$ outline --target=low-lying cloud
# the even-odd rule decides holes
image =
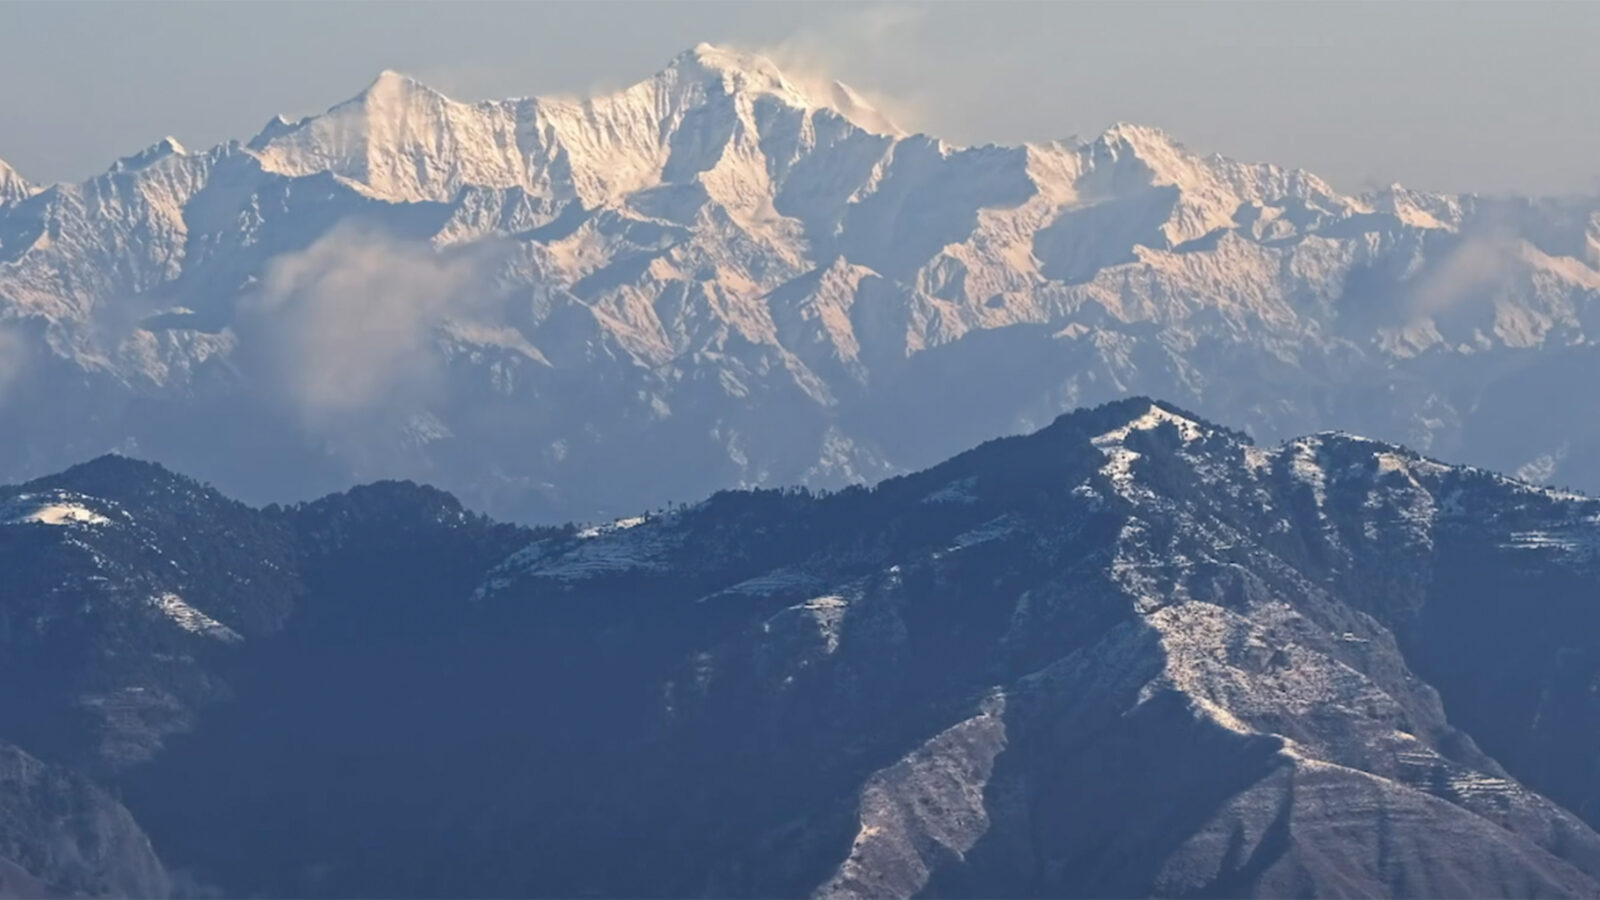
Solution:
[[[302,251],[277,258],[267,267],[255,296],[245,304],[238,327],[248,360],[268,368],[267,378],[315,431],[374,414],[426,404],[441,388],[442,360],[433,338],[439,325],[450,318],[484,311],[492,289],[486,276],[486,259],[483,251],[441,253],[422,243],[409,242],[360,227],[339,227]]]
[[[1465,237],[1457,247],[1418,279],[1409,296],[1409,310],[1413,318],[1428,318],[1447,313],[1466,304],[1481,300],[1502,288],[1512,279],[1517,269],[1518,245],[1515,239],[1501,234],[1485,234]]]

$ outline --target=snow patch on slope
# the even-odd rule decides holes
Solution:
[[[797,607],[810,615],[825,643],[825,652],[831,655],[838,650],[840,639],[841,625],[849,607],[849,600],[840,595],[823,595],[806,601]]]
[[[1093,438],[1092,443],[1105,455],[1107,462],[1100,470],[1120,493],[1127,495],[1133,479],[1132,464],[1140,457],[1139,453],[1125,446],[1128,437],[1135,432],[1152,430],[1164,424],[1171,424],[1177,428],[1182,440],[1186,443],[1203,438],[1206,430],[1198,423],[1151,403],[1147,411],[1124,425]]]
[[[13,525],[38,524],[53,526],[94,525],[108,525],[111,520],[86,505],[90,498],[83,497],[65,492],[55,492],[46,496],[28,494],[20,495],[0,508],[0,522]]]
[[[956,480],[926,495],[921,502],[928,504],[969,504],[978,500],[973,491],[977,480],[974,476]]]
[[[236,643],[244,640],[240,634],[212,617],[190,605],[177,594],[168,592],[151,597],[148,604],[186,631],[228,643]]]
[[[776,570],[751,578],[728,587],[719,593],[761,597],[775,596],[796,591],[812,590],[820,587],[819,578],[800,569],[785,568]]]
[[[1001,540],[1022,531],[1023,523],[1017,516],[1008,513],[984,523],[975,528],[957,535],[947,548],[946,552],[954,553],[984,544]]]
[[[634,528],[644,523],[647,519],[642,516],[636,516],[617,519],[610,523],[585,527],[577,532],[577,538],[584,540],[588,540]]]
[[[1327,475],[1319,458],[1322,445],[1321,439],[1316,437],[1307,437],[1290,442],[1286,448],[1291,476],[1297,481],[1310,489],[1318,517],[1326,518],[1325,508],[1327,497]]]
[[[916,897],[947,854],[960,860],[989,829],[990,821],[985,795],[997,758],[1007,745],[1006,694],[996,689],[984,700],[977,715],[951,726],[890,766],[872,775],[862,789],[858,803],[858,831],[846,857],[830,880],[816,891],[814,896],[836,898]]]

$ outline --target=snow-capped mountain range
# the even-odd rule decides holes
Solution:
[[[379,475],[427,478],[494,512],[536,520],[618,513],[727,486],[801,482],[828,486],[912,469],[994,435],[1037,427],[1064,409],[1136,392],[1168,397],[1269,439],[1330,427],[1353,429],[1532,477],[1600,488],[1600,439],[1587,395],[1570,389],[1600,373],[1594,318],[1600,310],[1600,200],[1433,195],[1397,187],[1349,196],[1304,171],[1196,154],[1156,129],[1121,124],[1090,140],[965,148],[901,130],[847,87],[804,88],[762,57],[701,45],[638,85],[598,98],[457,102],[401,74],[385,72],[357,97],[299,122],[274,117],[256,137],[193,152],[169,137],[81,183],[38,187],[0,163],[0,422],[13,437],[0,450],[0,478],[20,478],[111,449],[164,459],[254,501],[299,498]],[[1558,395],[1563,416],[1537,408]]]

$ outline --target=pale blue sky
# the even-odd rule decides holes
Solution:
[[[1600,3],[1077,3],[900,5],[673,3],[520,4],[516,3],[0,3],[0,156],[35,181],[82,177],[170,133],[193,148],[253,134],[270,115],[315,113],[357,92],[383,67],[407,71],[459,98],[588,92],[638,81],[699,40],[770,50],[784,63],[827,72],[881,99],[910,126],[966,144],[1094,134],[1118,119],[1163,127],[1197,149],[1309,167],[1346,189],[1393,180],[1433,189],[1542,192],[1600,189]]]

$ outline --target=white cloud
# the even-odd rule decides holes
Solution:
[[[1505,285],[1515,272],[1518,248],[1515,239],[1492,234],[1465,237],[1457,247],[1420,277],[1410,295],[1410,312],[1414,318],[1428,318],[1447,312],[1471,301],[1483,299]]]
[[[279,257],[269,265],[254,297],[245,305],[239,325],[254,363],[269,367],[268,377],[312,430],[326,430],[372,414],[424,406],[438,391],[442,362],[432,339],[438,326],[448,319],[483,310],[492,291],[486,274],[484,248],[448,254],[358,227],[343,226],[332,231],[302,251]]]

